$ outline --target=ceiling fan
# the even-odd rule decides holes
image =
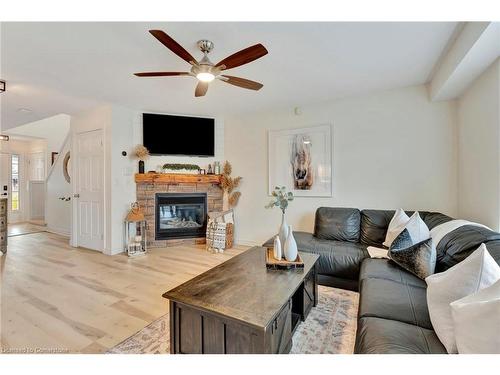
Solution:
[[[177,42],[161,30],[150,30],[149,32],[166,47],[191,65],[190,72],[153,72],[133,73],[139,77],[179,76],[192,76],[197,78],[199,82],[196,87],[195,92],[196,97],[204,96],[207,92],[209,83],[216,79],[240,87],[253,90],[259,90],[264,86],[260,83],[243,78],[221,74],[222,71],[240,66],[251,62],[269,53],[262,44],[256,44],[235,53],[215,64],[210,61],[208,55],[212,50],[214,46],[213,42],[206,40],[201,40],[197,42],[199,49],[205,54],[199,62]]]

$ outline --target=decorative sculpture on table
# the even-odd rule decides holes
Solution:
[[[146,246],[146,221],[143,213],[137,201],[131,204],[131,208],[125,220],[125,250],[129,256],[136,256],[146,254],[147,249]]]

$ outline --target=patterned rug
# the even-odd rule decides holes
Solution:
[[[291,354],[352,354],[354,349],[359,295],[354,292],[321,286],[319,286],[319,298],[318,305],[312,309],[305,322],[301,323],[294,334]],[[169,330],[169,316],[166,314],[111,349],[108,353],[121,354],[168,354],[170,349]]]

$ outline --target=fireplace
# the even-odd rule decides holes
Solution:
[[[149,173],[135,175],[137,200],[144,213],[147,225],[147,247],[152,248],[159,248],[183,245],[198,245],[205,244],[205,225],[194,230],[185,228],[173,228],[168,226],[166,220],[173,218],[174,210],[166,209],[162,211],[157,208],[159,203],[167,206],[172,204],[162,198],[193,197],[195,201],[179,202],[173,202],[173,204],[193,203],[200,203],[200,199],[205,199],[207,203],[197,208],[199,212],[203,206],[204,213],[203,217],[206,217],[208,212],[219,212],[223,210],[223,192],[220,185],[221,175],[178,174],[158,173],[147,172]],[[164,224],[161,228],[157,223],[161,213]],[[179,217],[176,210],[176,217]],[[157,201],[160,196],[160,202]],[[197,223],[202,224],[195,219]]]
[[[196,238],[205,236],[207,221],[207,193],[155,193],[155,240],[162,240],[186,238]]]

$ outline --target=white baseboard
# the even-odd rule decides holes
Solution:
[[[47,226],[46,229],[46,231],[52,233],[66,237],[70,238],[70,231],[69,231],[65,229],[51,227]]]
[[[104,249],[103,254],[111,256],[123,253],[126,251],[123,249],[116,249],[109,251],[105,250]]]

